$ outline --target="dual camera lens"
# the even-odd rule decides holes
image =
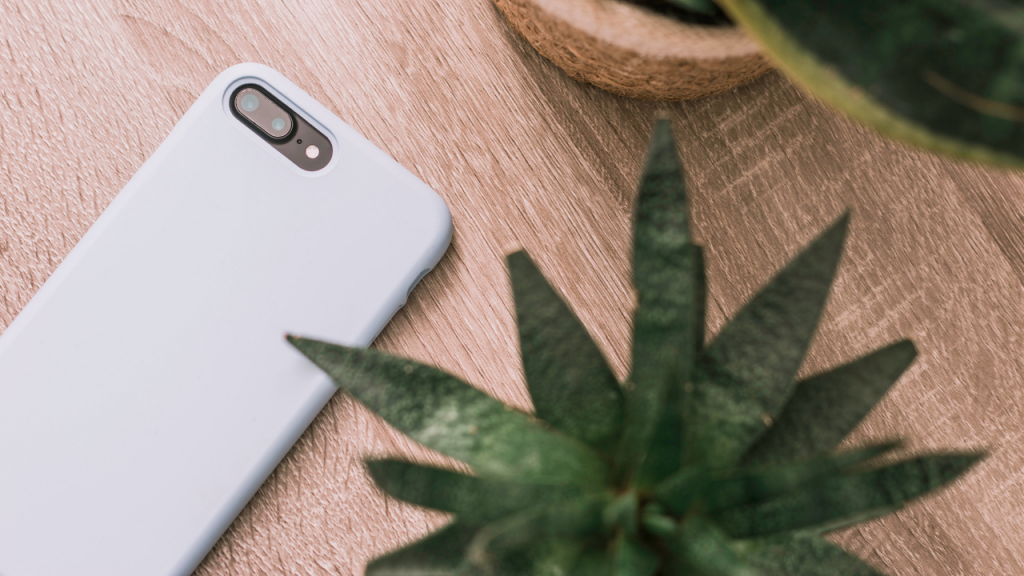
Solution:
[[[254,112],[259,108],[260,102],[260,98],[255,94],[250,93],[243,95],[240,99],[239,104],[242,110],[246,112]],[[285,130],[287,123],[283,117],[275,117],[270,122],[271,129],[275,132],[281,132]]]
[[[265,94],[251,86],[239,91],[234,98],[234,106],[239,113],[269,137],[275,139],[283,139],[291,133],[294,122],[291,115],[284,109]]]

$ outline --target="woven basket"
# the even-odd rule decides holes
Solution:
[[[685,24],[634,5],[614,0],[493,0],[514,30],[543,55],[576,79],[628,97],[659,100],[693,99],[724,91],[757,78],[772,67],[755,43],[735,26],[705,26]]]

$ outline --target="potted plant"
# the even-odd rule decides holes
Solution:
[[[824,307],[843,246],[848,217],[842,217],[792,261],[707,344],[704,335],[705,288],[702,249],[691,242],[682,170],[667,120],[658,121],[637,201],[634,247],[635,309],[632,371],[626,383],[619,384],[584,327],[523,251],[508,256],[526,378],[536,413],[519,412],[441,370],[386,354],[290,336],[290,342],[331,376],[338,385],[412,439],[472,466],[472,474],[391,459],[367,461],[369,472],[382,490],[401,500],[454,514],[451,524],[428,537],[371,562],[366,574],[523,574],[865,576],[880,573],[821,537],[822,532],[891,512],[959,477],[983,455],[979,452],[947,452],[894,459],[895,442],[887,441],[840,451],[836,447],[895,382],[917,354],[909,340],[896,343],[832,370],[798,382],[796,375]]]
[[[712,6],[704,12],[658,0],[494,0],[513,29],[543,55],[576,79],[628,97],[661,100],[693,99],[724,91],[754,79],[770,69],[770,64],[756,43]]]
[[[621,94],[641,98],[674,99],[700,97],[751,79],[768,68],[756,45],[763,49],[771,62],[814,95],[885,134],[942,152],[974,160],[1014,166],[1024,165],[1024,28],[1019,14],[1001,3],[912,0],[906,2],[813,0],[796,3],[783,0],[633,0],[646,6],[627,4],[626,0],[494,0],[506,15],[510,24],[543,54],[577,78]],[[737,26],[725,25],[719,7]]]

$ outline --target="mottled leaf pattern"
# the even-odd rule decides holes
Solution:
[[[749,541],[740,544],[741,556],[747,562],[758,569],[765,576],[882,576],[879,571],[835,545],[817,536],[811,535],[796,535]]]
[[[467,560],[475,566],[493,566],[511,553],[528,550],[533,543],[554,540],[572,540],[589,536],[603,531],[602,512],[612,498],[606,495],[595,495],[581,498],[573,502],[553,505],[540,505],[521,513],[486,525],[476,535],[466,552]]]
[[[337,384],[391,424],[416,441],[472,465],[482,476],[539,483],[593,485],[603,485],[607,467],[591,449],[568,437],[547,429],[527,415],[510,409],[500,402],[456,378],[431,367],[371,350],[344,347],[314,340],[288,336],[293,345],[332,377]]]
[[[634,319],[633,363],[631,377],[632,388],[627,396],[627,417],[617,461],[619,474],[636,468],[645,458],[665,403],[668,387],[686,382],[694,354],[695,323],[704,321],[695,317],[697,311],[696,266],[699,260],[690,238],[684,176],[668,119],[660,119],[656,124],[646,167],[639,186],[634,243],[634,282],[637,293],[637,308]]]
[[[619,437],[623,416],[623,399],[619,384],[600,351],[582,324],[547,282],[525,252],[517,252],[507,256],[516,306],[522,356],[526,378],[537,416],[558,429],[605,452],[613,452]]]
[[[581,497],[586,492],[574,486],[528,484],[488,480],[466,475],[454,471],[420,465],[398,460],[373,460],[366,463],[370,474],[381,489],[395,497],[414,504],[456,514],[461,521],[482,524],[525,511],[543,502],[552,503],[569,501]]]
[[[669,384],[665,392],[664,408],[653,433],[646,458],[639,465],[633,480],[636,485],[643,488],[651,487],[678,471],[683,464],[686,447],[686,415],[690,407],[690,391],[686,388],[686,380],[678,380]],[[705,316],[706,296],[703,255],[701,247],[692,244],[690,248],[695,258],[693,346],[695,358],[703,346],[705,327]]]
[[[728,535],[712,522],[700,516],[690,516],[680,527],[675,538],[668,542],[678,559],[686,568],[675,573],[682,574],[699,574],[703,576],[757,576],[761,574],[737,554]]]
[[[800,382],[774,424],[744,457],[744,464],[765,464],[786,462],[806,458],[831,451],[848,435],[897,380],[916,357],[916,350],[911,342],[906,340],[891,345],[850,363]]]
[[[836,475],[851,467],[867,462],[895,448],[899,444],[889,443],[874,445],[838,454],[771,466],[744,467],[727,474],[714,474],[703,487],[701,497],[703,510],[711,512],[759,502],[791,492],[801,491],[807,485]]]
[[[895,448],[897,443],[883,443],[837,454],[772,466],[752,466],[735,469],[713,470],[697,467],[687,467],[658,486],[654,492],[656,500],[676,515],[685,516],[693,509],[706,513],[764,501],[790,492],[799,491],[809,484],[843,473],[846,469],[869,461]]]
[[[693,417],[688,424],[694,444],[690,452],[698,462],[714,467],[727,467],[735,464],[778,414],[789,398],[795,385],[794,379],[816,328],[835,273],[846,232],[848,216],[843,216],[791,262],[722,329],[698,361],[694,377]]]
[[[747,538],[816,527],[834,528],[847,518],[859,518],[880,512],[885,513],[898,509],[909,501],[942,487],[962,474],[983,456],[977,453],[935,455],[916,458],[875,470],[830,478],[803,490],[761,504],[727,510],[715,515],[715,519],[733,538]]]

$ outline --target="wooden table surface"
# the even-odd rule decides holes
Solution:
[[[836,540],[892,575],[1024,575],[1024,361],[1020,323],[1024,316],[1024,178],[1019,174],[952,161],[890,142],[826,109],[774,74],[721,96],[669,105],[623,99],[573,81],[512,34],[488,0],[234,2],[229,9],[198,0],[81,0],[76,3],[0,0],[0,330],[7,326],[217,72],[237,62],[260,61],[281,71],[442,194],[452,209],[456,235],[451,250],[377,342],[380,348],[434,363],[521,407],[529,406],[521,371],[503,253],[525,246],[591,330],[621,376],[627,371],[630,327],[630,213],[649,130],[658,109],[670,111],[690,177],[696,234],[708,257],[710,333],[801,246],[848,206],[854,209],[851,237],[823,324],[805,368],[810,373],[905,336],[921,350],[918,361],[857,432],[855,440],[906,435],[912,449],[989,446],[993,455],[952,489],[897,514],[838,534]],[[358,574],[368,559],[428,531],[444,518],[384,498],[373,488],[359,463],[365,455],[402,452],[429,458],[344,395],[337,395],[202,564],[196,574]]]

